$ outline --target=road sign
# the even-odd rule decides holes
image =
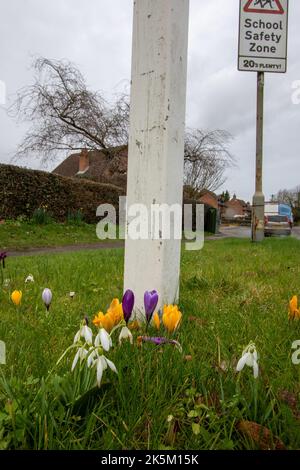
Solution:
[[[287,41],[288,19],[288,0],[240,0],[239,44],[238,65],[238,69],[242,71],[267,72],[285,73],[287,66]]]

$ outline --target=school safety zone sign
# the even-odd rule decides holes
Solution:
[[[288,19],[288,0],[240,0],[239,42],[238,65],[238,71],[270,72],[285,73],[287,68],[287,41]]]

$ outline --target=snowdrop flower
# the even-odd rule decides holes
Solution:
[[[106,352],[109,351],[110,347],[112,346],[112,342],[111,337],[104,328],[100,328],[95,340],[94,345],[95,343],[95,347],[97,347],[101,346]]]
[[[32,274],[30,274],[26,277],[25,282],[25,283],[32,282],[34,282],[34,279]]]
[[[88,352],[84,347],[79,347],[77,351],[72,364],[71,371],[73,371],[76,366],[77,363],[80,358],[80,362],[87,356]]]
[[[76,343],[80,341],[81,337],[83,337],[84,338],[86,343],[90,345],[92,345],[92,330],[87,326],[86,321],[85,319],[84,322],[76,334],[74,338],[73,344],[74,343]]]
[[[119,344],[121,344],[123,340],[124,340],[128,339],[132,345],[133,343],[133,337],[131,332],[127,326],[123,326],[125,327],[122,327],[119,337]]]
[[[243,369],[245,365],[246,365],[253,368],[254,379],[258,377],[259,368],[258,365],[258,355],[256,349],[255,344],[251,342],[244,350],[242,354],[242,356],[238,362],[236,369],[239,372]]]
[[[96,370],[97,384],[99,388],[101,383],[103,372],[107,369],[107,365],[113,372],[117,373],[117,371],[116,367],[113,362],[108,359],[103,355],[101,355],[94,361],[94,365],[96,365]]]
[[[45,288],[43,291],[42,295],[42,299],[46,307],[47,311],[49,310],[52,299],[52,293],[50,289],[49,288]]]

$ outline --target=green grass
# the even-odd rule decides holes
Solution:
[[[90,224],[82,223],[78,225],[74,224],[49,222],[49,224],[41,225],[30,222],[8,221],[0,225],[0,249],[5,250],[17,250],[21,251],[33,247],[49,247],[69,245],[83,243],[95,243],[101,241],[97,238],[96,231],[96,224]]]
[[[254,421],[269,429],[273,437],[267,445],[274,448],[277,436],[288,449],[300,449],[299,416],[297,421],[300,386],[300,367],[291,363],[291,343],[300,338],[300,322],[289,323],[287,319],[287,304],[292,295],[300,293],[300,242],[293,239],[268,239],[258,245],[245,240],[226,239],[206,242],[204,249],[198,252],[183,252],[180,299],[183,321],[175,337],[183,347],[182,354],[171,346],[159,348],[147,343],[141,348],[127,344],[118,347],[116,334],[113,338],[114,348],[107,355],[117,366],[119,376],[105,370],[103,386],[86,393],[94,381],[94,376],[78,368],[72,376],[70,372],[73,352],[55,368],[56,361],[71,343],[83,315],[93,316],[98,310],[105,310],[112,297],[122,297],[123,249],[7,259],[4,277],[11,280],[10,287],[0,288],[0,337],[7,346],[7,365],[0,368],[0,448],[69,449],[254,449],[258,446],[251,438],[240,434],[236,426],[240,420]],[[238,375],[235,371],[235,365],[243,349],[252,339],[259,353],[260,376],[256,381],[248,366]],[[48,316],[41,300],[41,292],[45,286],[53,290],[53,302]],[[8,297],[13,289],[23,289],[22,305],[16,308]],[[31,272],[36,283],[24,286],[24,279]],[[288,394],[296,400],[296,404],[287,404],[282,397]],[[69,291],[77,292],[73,300],[69,296]]]

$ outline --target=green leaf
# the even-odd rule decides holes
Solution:
[[[199,435],[200,431],[200,424],[198,423],[192,423],[192,428],[193,434],[198,435]]]
[[[188,417],[191,418],[195,418],[199,416],[199,412],[196,410],[192,410],[188,413]]]

